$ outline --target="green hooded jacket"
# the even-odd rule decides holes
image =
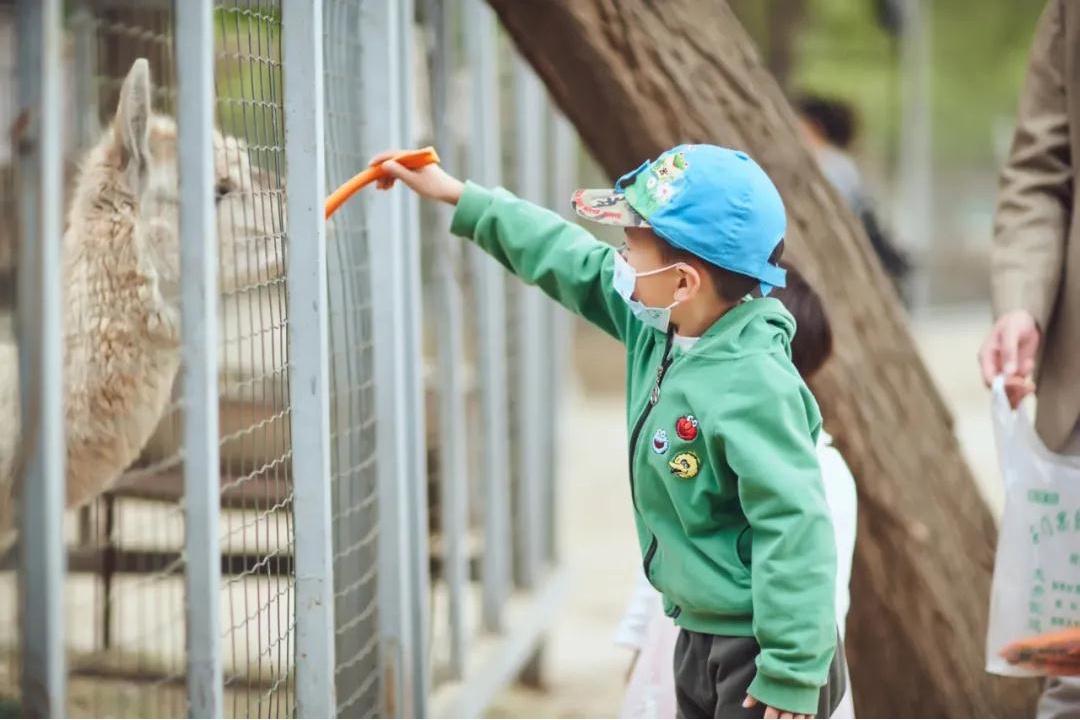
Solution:
[[[790,360],[790,343],[795,331],[795,321],[779,301],[767,298],[747,300],[725,313],[690,350],[674,350],[671,337],[639,322],[611,285],[615,251],[579,226],[500,189],[491,191],[468,182],[452,219],[452,233],[471,239],[510,271],[624,343],[627,349],[627,408],[630,431],[629,472],[636,525],[646,576],[663,595],[666,613],[685,629],[721,636],[755,637],[761,648],[749,693],[768,706],[813,715],[838,642],[834,613],[835,545],[815,448],[821,422],[817,404]]]

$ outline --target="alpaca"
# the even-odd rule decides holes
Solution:
[[[85,155],[75,182],[62,248],[65,419],[66,423],[66,507],[80,507],[105,490],[136,459],[166,411],[180,363],[180,306],[176,124],[173,119],[152,112],[149,64],[144,58],[134,62],[123,84],[115,116],[97,144]],[[279,218],[269,218],[250,207],[254,181],[246,146],[240,140],[215,132],[214,144],[221,292],[227,293],[252,282],[280,276],[284,264],[274,252],[252,252],[250,247],[272,235]],[[18,369],[14,346],[0,344],[0,416],[8,419],[0,438],[0,549],[13,538],[14,462],[19,439]]]

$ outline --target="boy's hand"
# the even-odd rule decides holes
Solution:
[[[814,715],[799,714],[784,711],[767,706],[764,715],[765,720],[812,720]],[[743,707],[748,709],[756,707],[760,704],[758,700],[748,695],[743,703]]]
[[[463,183],[443,170],[438,164],[433,163],[425,166],[418,170],[411,170],[390,159],[404,151],[398,150],[388,150],[377,155],[371,160],[370,165],[381,165],[389,176],[377,180],[377,187],[381,190],[389,190],[399,179],[412,190],[423,197],[444,202],[452,205],[456,205],[464,189]]]

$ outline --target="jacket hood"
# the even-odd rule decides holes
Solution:
[[[731,309],[712,325],[691,350],[691,354],[718,360],[734,360],[752,355],[782,352],[790,359],[791,353],[790,346],[796,330],[795,320],[779,300],[771,298],[756,298],[744,302]]]

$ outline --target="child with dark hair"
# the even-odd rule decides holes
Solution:
[[[660,596],[640,572],[634,593],[616,634],[615,643],[634,649],[636,656],[621,717],[675,717],[674,678],[671,671],[670,660],[678,629],[662,615]],[[850,604],[849,586],[856,531],[857,501],[854,479],[841,454],[831,443],[831,438],[823,429],[818,439],[817,452],[835,537],[837,552],[836,595],[835,609],[838,628],[843,639],[847,612]],[[783,303],[796,321],[796,332],[791,344],[792,363],[805,381],[810,381],[832,355],[833,339],[831,327],[821,298],[801,274],[787,263],[780,262],[787,273],[787,287],[774,289],[772,296]],[[846,692],[831,718],[854,718],[854,710],[848,681]]]

